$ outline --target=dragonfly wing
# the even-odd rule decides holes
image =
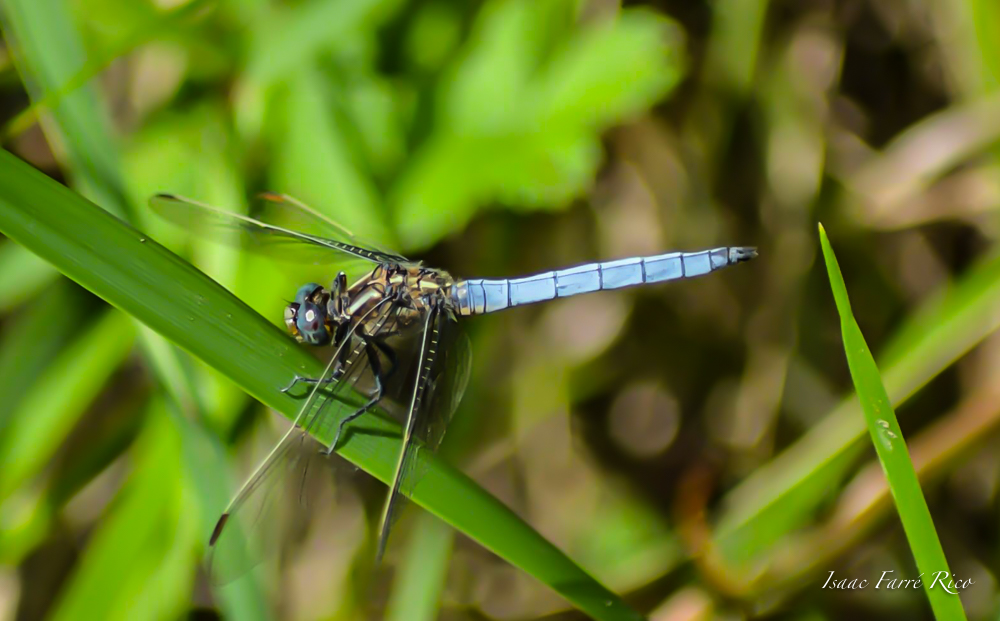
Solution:
[[[434,375],[429,387],[428,404],[425,414],[419,423],[415,433],[427,449],[435,451],[439,448],[449,424],[465,393],[471,373],[472,361],[472,348],[469,338],[452,319],[443,317],[439,319],[442,346],[437,363],[438,372]],[[412,469],[402,483],[402,490],[408,495],[419,478],[420,472]]]
[[[404,424],[401,452],[383,511],[380,527],[377,558],[382,559],[392,526],[406,497],[411,496],[416,483],[423,473],[418,455],[421,449],[436,451],[442,440],[448,424],[465,391],[471,367],[471,348],[468,338],[446,311],[433,310],[427,313],[424,323],[418,367],[416,371]]]
[[[220,517],[209,540],[208,566],[212,582],[217,585],[223,585],[239,577],[267,558],[274,557],[282,543],[283,524],[289,516],[287,512],[293,507],[290,496],[296,485],[297,473],[302,473],[303,486],[307,470],[316,470],[309,467],[307,451],[311,448],[306,434],[297,428],[292,435],[284,437],[267,459],[265,468],[257,471],[241,490],[234,502]]]
[[[190,199],[170,194],[156,194],[150,200],[150,207],[164,218],[185,229],[208,235],[215,233],[239,233],[239,235],[213,235],[218,239],[239,244],[248,249],[263,252],[280,259],[330,264],[332,256],[369,263],[400,262],[401,257],[352,243],[353,239],[338,229],[336,225],[312,212],[318,220],[327,223],[322,231],[331,236],[295,229],[296,223],[303,224],[301,208],[308,209],[298,203],[265,201],[266,209],[262,210],[261,219],[221,209]]]
[[[300,504],[311,457],[319,453],[309,436],[329,437],[339,421],[357,409],[365,400],[355,388],[370,370],[364,348],[352,329],[337,348],[321,377],[323,381],[313,386],[290,428],[240,489],[216,524],[209,542],[210,575],[216,583],[224,584],[247,572],[267,556],[275,552],[278,545],[273,536],[281,513]],[[391,316],[391,305],[386,301],[371,310],[375,325],[385,325]]]
[[[363,240],[336,221],[296,199],[287,195],[270,192],[265,192],[257,195],[261,202],[260,214],[262,219],[320,237],[342,241],[353,246],[371,251],[383,261],[403,263],[410,261],[404,257],[368,240]]]

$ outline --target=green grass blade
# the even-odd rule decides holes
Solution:
[[[51,142],[65,145],[67,160],[75,185],[89,191],[105,209],[117,214],[133,214],[132,204],[128,202],[117,146],[103,112],[107,108],[96,89],[84,87],[81,81],[95,65],[107,62],[113,55],[106,55],[81,67],[85,47],[72,13],[67,10],[64,0],[28,2],[21,0],[2,0],[8,12],[5,35],[17,44],[18,68],[27,83],[34,102],[50,101],[54,123],[43,126]],[[139,339],[146,358],[161,384],[174,399],[178,410],[202,421],[204,410],[190,376],[180,371],[183,365],[178,351],[149,329],[140,330]],[[220,606],[237,619],[260,618],[261,612],[251,616],[248,611],[263,611],[262,591],[255,582],[220,593]],[[209,3],[196,0],[162,15],[155,27],[139,29],[116,49],[121,51],[147,37],[176,25],[178,20],[193,15]],[[175,473],[175,477],[196,473],[199,484],[225,489],[230,485],[224,468],[206,466],[206,461],[185,451],[185,471]],[[221,510],[223,500],[213,504],[216,496],[226,498],[228,490],[210,497],[203,493],[195,496],[201,503],[197,510],[208,525],[201,529],[208,532]],[[218,445],[218,441],[202,425],[187,425],[188,438]],[[199,536],[194,543],[199,550],[206,539]],[[217,173],[208,175],[213,180],[230,178]]]
[[[9,141],[29,128],[42,113],[56,109],[61,102],[100,74],[113,62],[184,20],[209,7],[213,0],[193,0],[187,3],[168,10],[135,30],[134,34],[115,42],[96,58],[90,60],[59,86],[48,90],[41,98],[37,99],[7,122],[0,130],[0,140]]]
[[[727,560],[737,563],[753,559],[784,534],[810,520],[816,507],[843,478],[863,447],[861,440],[866,430],[852,395],[793,445],[756,471],[726,497],[724,512],[716,532],[716,541]],[[1000,252],[972,268],[953,286],[945,288],[922,305],[906,322],[886,346],[882,357],[883,380],[893,404],[897,407],[1000,326]]]
[[[0,5],[5,37],[13,53],[16,65],[34,101],[39,101],[58,89],[86,67],[87,55],[66,8],[66,0],[1,0]],[[110,138],[109,123],[92,88],[80,87],[60,99],[52,108],[52,118],[56,121],[71,170],[85,194],[106,208],[114,210],[128,210],[128,205],[121,190],[117,152]]]
[[[6,313],[38,292],[56,280],[58,273],[47,263],[16,244],[9,242],[2,242],[0,246],[0,313]]]
[[[49,618],[56,621],[91,618],[131,620],[158,619],[183,616],[187,608],[186,595],[194,575],[193,560],[198,536],[195,512],[182,509],[184,488],[175,474],[180,468],[181,450],[180,436],[170,425],[162,401],[154,402],[150,415],[153,419],[134,447],[135,468],[98,526]]]
[[[216,438],[188,417],[177,415],[174,411],[177,406],[175,400],[165,408],[170,415],[170,421],[181,438],[182,458],[178,463],[178,474],[185,479],[186,492],[185,497],[193,497],[194,502],[189,503],[191,509],[197,512],[200,523],[195,548],[204,551],[205,533],[210,533],[229,499],[232,490],[228,487],[229,477],[224,474],[229,470],[225,452]],[[226,618],[250,621],[267,621],[273,618],[266,596],[266,590],[252,573],[244,579],[235,581],[216,591],[218,605]],[[204,476],[207,471],[221,473],[217,476]]]
[[[0,394],[3,398],[0,402],[0,444],[5,429],[21,399],[69,340],[80,329],[74,318],[68,317],[65,309],[79,303],[81,296],[71,295],[68,289],[75,286],[63,281],[64,286],[54,286],[35,303],[24,309],[18,316],[6,321],[0,334]],[[24,251],[27,256],[36,256]]]
[[[392,594],[385,615],[386,621],[432,621],[439,617],[440,599],[447,575],[454,541],[454,533],[446,524],[426,514],[421,514],[418,518],[413,534],[409,539],[405,555],[395,575]]]
[[[130,314],[224,374],[264,404],[293,419],[301,400],[278,391],[297,374],[316,376],[322,371],[319,361],[294,343],[289,337],[197,269],[131,227],[36,170],[4,150],[0,154],[0,231],[50,262],[63,273],[112,304]],[[642,618],[480,486],[434,456],[421,453],[426,473],[414,493],[415,502],[553,589],[590,616],[603,620]],[[355,428],[337,452],[383,482],[390,480],[399,449],[399,426],[372,415]]]
[[[82,416],[131,349],[134,339],[134,327],[129,318],[115,311],[108,311],[81,339],[66,348],[35,384],[12,415],[0,445],[0,469],[4,474],[0,481],[0,500],[6,499],[17,488],[44,466],[71,432],[78,419]]]
[[[966,619],[959,596],[946,590],[951,574],[896,417],[873,357],[853,315],[843,277],[825,231],[820,224],[819,230],[825,262],[841,323],[842,334],[847,360],[869,433],[884,472],[918,569],[921,573],[922,584],[937,619]],[[944,578],[945,586],[939,579]]]

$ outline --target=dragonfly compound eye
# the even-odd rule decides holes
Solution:
[[[318,303],[323,296],[323,289],[318,283],[306,283],[299,288],[296,294],[294,301],[295,303],[302,304],[307,302]]]
[[[299,307],[295,321],[296,327],[300,335],[301,340],[312,345],[322,345],[329,342],[329,332],[326,326],[326,314],[322,307],[316,304],[309,302],[305,302]]]
[[[327,294],[320,285],[313,283],[308,283],[301,286],[298,290],[294,301],[285,309],[285,321],[290,331],[297,340],[314,345],[322,345],[329,342],[329,332],[326,326],[327,320],[327,315],[325,310]]]

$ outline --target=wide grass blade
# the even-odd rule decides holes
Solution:
[[[316,376],[321,372],[320,362],[293,342],[290,338],[211,279],[146,236],[36,170],[4,150],[0,154],[0,231],[54,264],[60,271],[112,304],[130,314],[223,373],[264,404],[293,419],[302,401],[279,390],[297,374]],[[430,454],[420,453],[426,473],[412,496],[415,502],[550,587],[593,618],[610,620],[642,618],[475,482]],[[342,443],[339,453],[385,483],[390,480],[399,449],[399,426],[371,415]]]
[[[43,127],[51,144],[62,145],[62,161],[74,183],[107,210],[118,215],[134,215],[121,169],[117,141],[113,136],[100,91],[85,84],[86,74],[113,57],[106,55],[87,63],[84,43],[77,23],[64,0],[0,0],[4,22],[4,36],[13,52],[15,63],[35,103],[49,101],[49,113],[43,114]],[[140,330],[139,342],[154,373],[179,410],[193,417],[204,410],[190,377],[174,371],[182,365],[178,351],[149,330]],[[93,570],[104,565],[90,561],[91,556],[142,555],[160,556],[160,562],[152,565],[163,568],[164,574],[149,579],[154,582],[165,580],[172,561],[180,549],[200,550],[204,537],[179,538],[171,545],[163,546],[166,537],[151,543],[146,549],[137,550],[125,539],[109,538],[85,549],[76,570],[65,588],[71,591],[92,579]],[[196,511],[209,528],[221,509],[220,497],[226,497],[225,468],[209,466],[203,459],[192,462],[189,451],[185,451],[184,469],[173,474],[178,479],[185,476],[203,486],[214,484],[220,492],[210,495],[199,493]],[[245,611],[263,610],[260,589],[247,585],[242,589],[224,591],[219,599],[220,608],[234,618],[256,619]],[[208,3],[197,0],[164,15],[153,28],[139,28],[129,40],[136,44]],[[213,443],[213,436],[199,425],[185,425],[189,437]],[[29,453],[55,442],[54,436],[48,443],[25,444],[22,453]],[[53,272],[52,267],[20,246],[10,244]],[[80,318],[64,311],[61,319],[78,323]],[[89,617],[105,617],[102,612],[93,609]],[[81,603],[98,602],[84,598]]]
[[[896,417],[875,362],[852,312],[845,284],[837,261],[824,229],[821,224],[819,230],[825,262],[841,323],[842,334],[847,360],[868,430],[884,472],[926,592],[936,619],[966,619],[959,596],[948,592],[951,574]]]

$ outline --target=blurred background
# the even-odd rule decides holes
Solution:
[[[953,573],[976,582],[961,595],[970,619],[998,618],[1000,487],[1000,258],[995,251],[1000,201],[1000,5],[991,0],[622,2],[596,0],[1,0],[0,109],[3,146],[184,255],[276,324],[298,284],[331,279],[320,267],[276,263],[185,235],[150,216],[146,198],[163,190],[242,212],[261,189],[292,194],[368,238],[463,277],[515,276],[589,261],[725,245],[758,245],[761,258],[703,279],[568,299],[466,322],[475,353],[472,381],[442,449],[450,460],[504,501],[582,566],[651,619],[748,619],[930,618],[924,591],[824,591],[826,577],[917,576],[853,394],[826,274],[817,260],[816,222],[823,221],[839,257],[857,317],[885,376]],[[315,500],[310,524],[255,587],[211,587],[201,564],[211,526],[234,489],[288,423],[193,358],[183,368],[209,406],[187,431],[214,448],[217,466],[194,478],[181,464],[188,444],[168,413],[141,328],[10,241],[0,239],[0,618],[558,619],[584,618],[548,589],[412,507],[400,521],[385,566],[372,571],[367,543],[384,487],[366,479]]]

